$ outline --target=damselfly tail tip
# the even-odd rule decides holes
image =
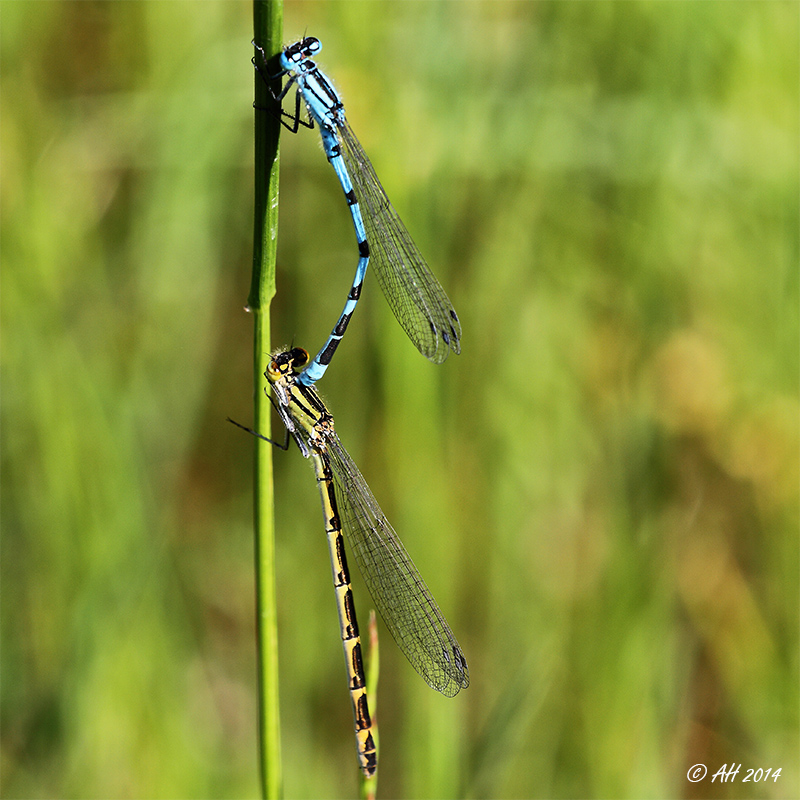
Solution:
[[[376,773],[377,768],[377,764],[374,759],[367,765],[361,767],[362,773],[367,780],[373,778]]]

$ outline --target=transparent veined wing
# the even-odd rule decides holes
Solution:
[[[333,431],[325,437],[326,455],[330,463],[346,540],[379,612],[397,644],[412,665],[432,688],[450,697],[469,685],[469,672],[463,652],[437,604],[401,542],[380,508],[361,474]]]
[[[370,248],[370,264],[397,319],[419,351],[434,363],[442,363],[452,351],[460,354],[461,325],[453,306],[441,285],[431,271],[386,194],[367,156],[346,120],[341,119],[337,126],[342,146],[342,155],[360,206]]]

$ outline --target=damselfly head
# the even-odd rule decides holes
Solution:
[[[316,37],[306,37],[301,40],[285,48],[283,54],[283,60],[288,64],[296,65],[316,55],[321,48],[321,43]]]
[[[274,354],[265,374],[266,379],[272,383],[283,377],[303,368],[308,364],[310,356],[308,352],[302,348],[296,347],[289,350],[279,352]]]

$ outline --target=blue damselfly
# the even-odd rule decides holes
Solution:
[[[443,288],[432,273],[386,194],[371,164],[346,119],[342,101],[329,80],[318,68],[312,58],[322,48],[319,39],[306,37],[284,49],[279,58],[280,73],[268,77],[264,50],[256,46],[261,64],[254,58],[253,62],[266,79],[286,75],[289,79],[274,99],[280,104],[293,85],[297,88],[294,113],[290,114],[280,108],[280,120],[288,130],[296,133],[301,125],[310,128],[319,125],[324,151],[341,184],[351,213],[357,239],[359,258],[355,276],[344,308],[324,346],[297,378],[301,384],[311,385],[322,377],[346,329],[360,296],[363,282],[370,261],[383,291],[397,319],[419,351],[434,363],[442,363],[451,351],[460,353],[461,326],[458,317]],[[300,104],[301,95],[306,104],[309,121],[302,120]]]

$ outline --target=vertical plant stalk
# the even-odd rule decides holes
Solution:
[[[281,776],[277,634],[277,618],[272,447],[269,443],[254,437],[254,514],[258,696],[259,700],[259,756],[262,796],[268,800],[277,800],[281,793]],[[275,293],[275,268],[278,226],[279,164],[280,120],[263,110],[270,107],[269,90],[261,75],[255,72],[255,202],[253,272],[247,308],[254,316],[254,374],[255,393],[254,428],[268,437],[271,432],[271,405],[263,389],[263,378],[270,352],[270,303]],[[254,40],[270,57],[280,51],[282,40],[283,0],[254,0]]]

